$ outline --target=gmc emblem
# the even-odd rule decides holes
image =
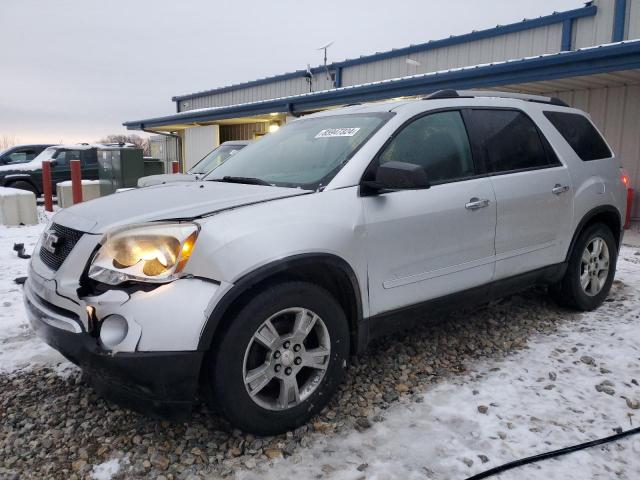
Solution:
[[[58,247],[59,237],[54,233],[50,231],[44,232],[42,247],[54,255],[56,252],[56,248]]]

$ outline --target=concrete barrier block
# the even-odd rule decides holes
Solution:
[[[35,194],[29,191],[14,188],[0,187],[0,224],[11,226],[24,225],[33,225],[38,223],[37,205]]]
[[[56,184],[56,190],[58,205],[62,208],[66,208],[73,205],[72,185],[72,181],[66,181]],[[83,201],[91,200],[100,197],[100,181],[96,180],[82,180]]]

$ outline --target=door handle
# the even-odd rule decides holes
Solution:
[[[469,200],[469,202],[465,204],[465,208],[469,210],[476,210],[482,208],[487,207],[490,203],[488,199],[479,199],[478,197],[474,197]]]
[[[569,186],[567,185],[555,184],[554,188],[552,188],[552,193],[556,195],[559,195],[569,190]]]

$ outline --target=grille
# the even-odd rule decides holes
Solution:
[[[58,238],[58,240],[54,254],[41,246],[39,254],[41,260],[50,268],[55,271],[57,271],[80,239],[83,235],[83,232],[59,225],[54,223],[50,229],[50,231],[56,234]]]

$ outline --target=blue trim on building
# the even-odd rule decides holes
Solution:
[[[624,35],[626,16],[626,0],[615,0],[614,15],[614,21],[612,35],[612,42],[619,42],[624,40]]]
[[[567,51],[571,50],[572,38],[573,23],[573,19],[565,19],[562,24],[561,51]]]
[[[330,90],[258,102],[184,112],[180,114],[123,123],[129,129],[153,128],[168,125],[210,121],[266,114],[274,112],[292,113],[345,104],[386,99],[395,97],[426,94],[441,89],[466,89],[482,87],[494,87],[615,71],[640,68],[640,40],[613,45],[608,45],[494,64],[470,67]]]
[[[493,37],[559,23],[569,20],[596,15],[598,9],[594,4],[579,8],[553,14],[502,26],[497,26],[492,28],[461,35],[410,46],[406,47],[359,57],[329,64],[328,67],[331,72],[343,67],[347,67],[430,50]],[[217,94],[295,78],[302,78],[307,70],[296,71],[228,86],[172,97],[172,101],[176,102],[213,94]],[[313,74],[326,72],[323,65],[310,69]]]

